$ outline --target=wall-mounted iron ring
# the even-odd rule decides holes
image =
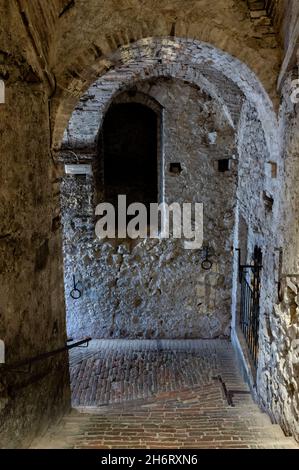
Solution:
[[[73,288],[70,293],[70,296],[75,300],[79,300],[77,299],[81,298],[82,294],[81,290],[78,289],[78,283],[76,283],[75,275],[73,275]]]
[[[202,261],[201,266],[204,270],[209,270],[211,269],[213,265],[212,261],[208,260],[210,259],[206,259]]]
[[[209,270],[212,268],[213,264],[213,263],[210,258],[215,255],[214,249],[212,247],[208,246],[203,246],[201,250],[202,258],[201,266],[203,270]]]

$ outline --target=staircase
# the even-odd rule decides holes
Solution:
[[[269,417],[263,413],[253,399],[241,373],[231,343],[225,340],[92,340],[87,348],[70,351],[70,368],[73,410],[32,444],[32,448],[91,448],[102,449],[125,448],[163,449],[240,448],[299,449],[298,445],[292,438],[286,437],[280,427],[272,424]]]

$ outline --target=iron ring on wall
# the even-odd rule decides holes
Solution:
[[[82,295],[81,291],[78,289],[77,288],[73,289],[70,293],[70,296],[75,300],[79,299]]]
[[[70,295],[74,300],[78,300],[82,296],[82,292],[78,289],[76,281],[75,275],[73,275],[73,288],[70,293]]]
[[[210,259],[205,259],[207,260],[202,261],[201,265],[202,269],[206,270],[210,270],[211,269],[213,265],[212,261],[208,260]]]

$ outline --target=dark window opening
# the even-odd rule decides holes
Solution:
[[[150,203],[155,203],[158,199],[157,147],[158,143],[158,117],[156,113],[146,106],[136,103],[113,104],[108,111],[105,118],[102,131],[100,157],[102,161],[105,202],[111,202],[117,209],[118,195],[123,194],[127,196],[127,205],[136,202],[141,202],[149,209]]]
[[[170,163],[170,165],[169,170],[172,175],[178,175],[182,172],[182,168],[180,163]]]
[[[218,161],[218,171],[223,173],[230,170],[230,160],[228,159],[221,159],[219,160]]]

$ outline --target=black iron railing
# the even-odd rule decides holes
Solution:
[[[243,333],[252,359],[255,367],[257,367],[259,347],[259,328],[260,306],[260,276],[262,267],[261,262],[261,253],[260,249],[256,247],[254,253],[252,265],[241,265],[239,262],[239,278],[241,286],[240,303],[240,325]]]
[[[1,373],[6,372],[24,372],[24,368],[26,367],[29,369],[25,371],[30,373],[31,368],[34,363],[40,362],[69,350],[79,346],[88,345],[91,340],[90,336],[86,338],[69,345],[66,345],[60,348],[47,352],[40,354],[36,356],[19,361],[14,363],[8,364],[5,363],[0,365]]]

